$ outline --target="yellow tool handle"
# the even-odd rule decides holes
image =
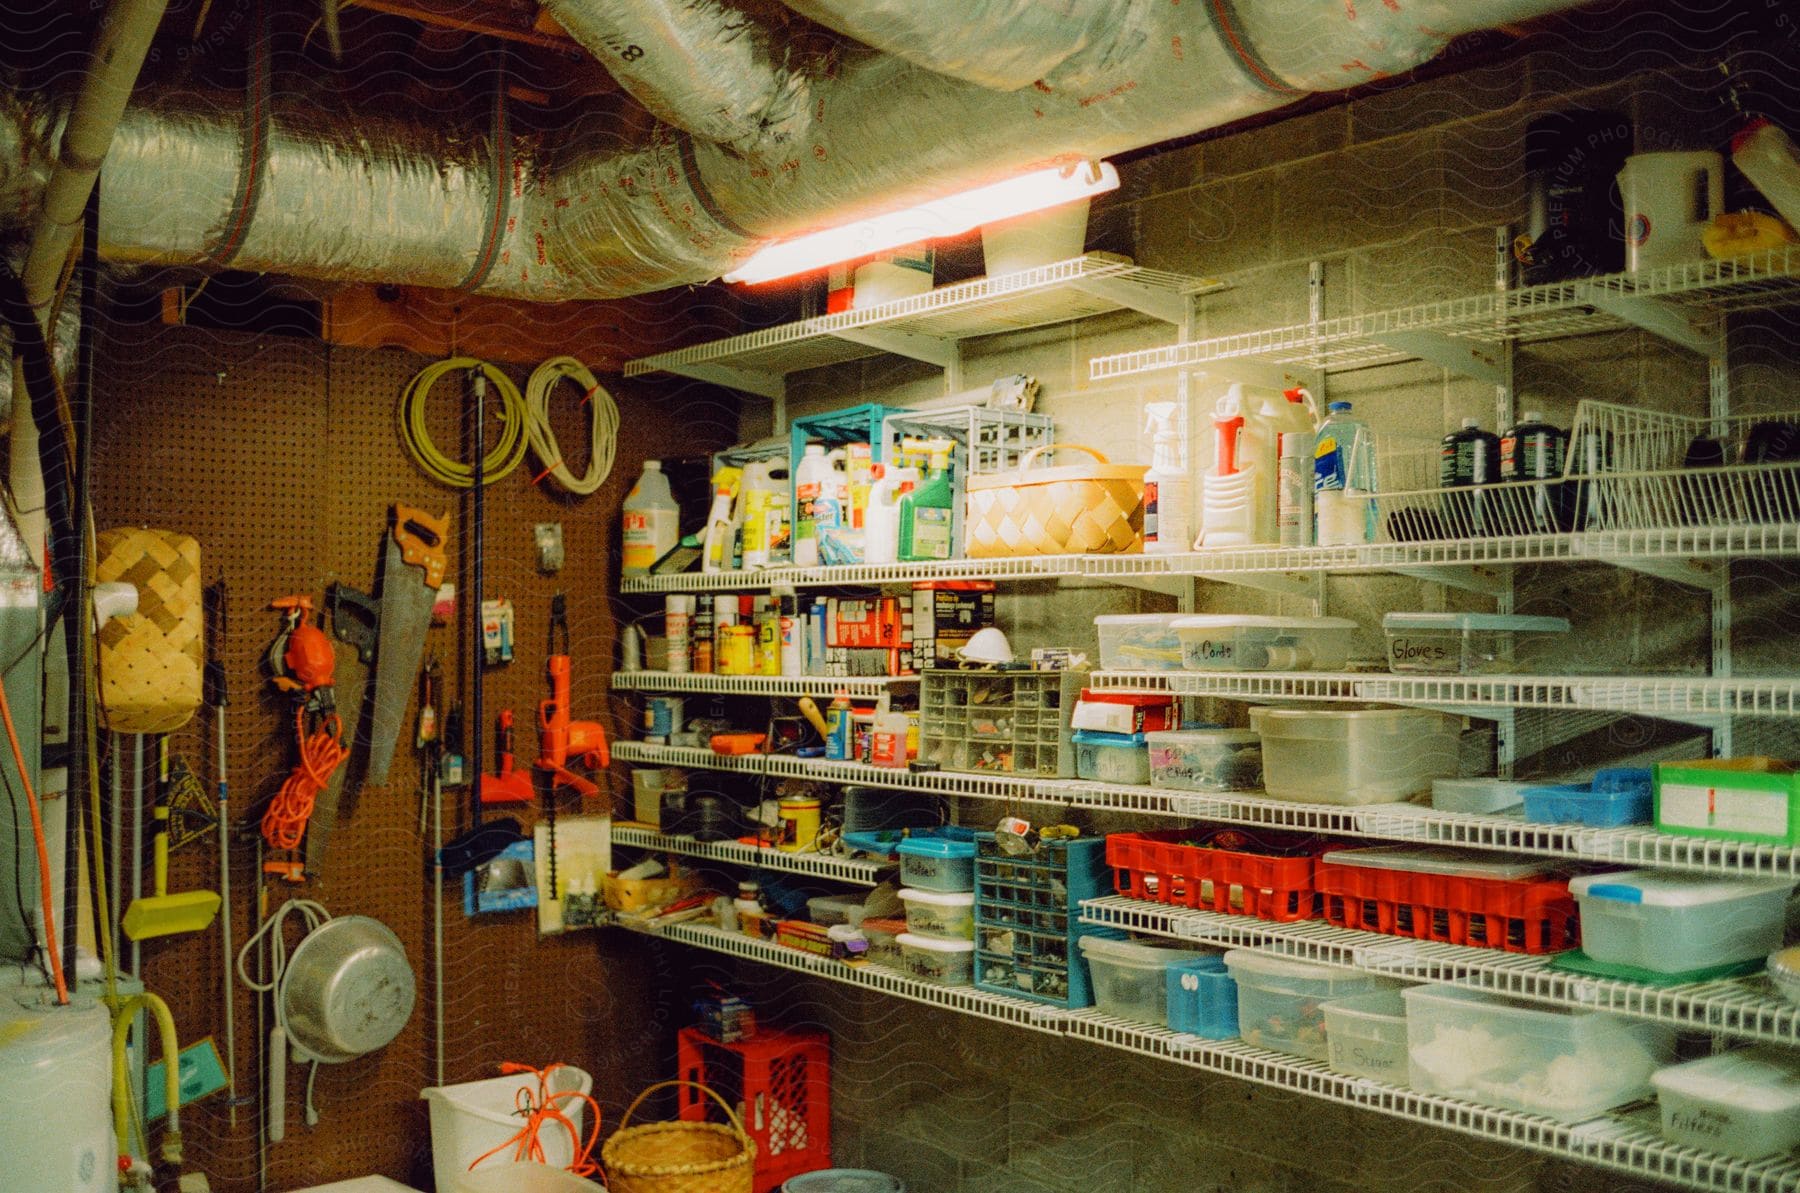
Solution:
[[[802,697],[797,701],[801,712],[822,738],[829,735],[829,728],[816,703],[811,697]]]
[[[449,530],[449,511],[435,517],[424,510],[397,502],[393,508],[393,535],[405,563],[425,570],[427,586],[433,589],[440,587],[447,569],[446,542]]]

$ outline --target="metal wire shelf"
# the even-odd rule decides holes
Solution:
[[[750,676],[654,671],[621,671],[612,673],[611,686],[616,692],[625,690],[779,697],[830,694],[841,689],[853,697],[875,697],[896,685],[917,684],[918,675],[879,677],[796,676]]]
[[[677,854],[706,860],[787,872],[868,886],[876,885],[892,867],[883,863],[816,853],[798,853],[734,841],[700,841],[688,836],[675,835],[614,823],[611,836],[615,845]]]

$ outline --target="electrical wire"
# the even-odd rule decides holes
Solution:
[[[272,849],[293,851],[299,848],[318,796],[328,787],[332,776],[349,752],[343,741],[341,721],[333,712],[309,735],[306,729],[306,711],[303,706],[296,710],[295,723],[299,754],[295,767],[268,805],[261,822],[261,832]]]
[[[39,802],[31,781],[6,694],[4,683],[0,683],[0,715],[26,797],[39,870],[40,895],[45,929],[45,949],[49,958],[51,974],[59,1004],[66,1005],[70,1002],[68,987],[58,942],[50,864]]]
[[[246,988],[260,995],[270,995],[276,1029],[284,1041],[292,1041],[287,1029],[281,988],[288,959],[288,947],[284,929],[289,916],[300,916],[305,926],[302,939],[331,919],[331,913],[322,904],[312,900],[295,898],[284,902],[245,942],[238,953],[235,964],[237,975]],[[319,1061],[314,1057],[306,1088],[305,1114],[308,1125],[316,1124],[318,1116],[313,1099]],[[252,978],[245,964],[252,952],[266,942],[268,950],[264,971],[256,978]]]
[[[536,368],[528,379],[525,396],[528,417],[525,430],[532,450],[544,467],[537,480],[549,475],[567,492],[580,496],[591,495],[603,485],[613,470],[620,419],[617,403],[586,366],[574,357],[564,355],[549,358]],[[587,470],[578,479],[567,466],[549,420],[549,399],[560,381],[571,381],[582,388],[582,405],[588,408],[591,450]]]
[[[517,1132],[470,1163],[470,1171],[511,1147],[513,1162],[547,1164],[548,1159],[538,1135],[546,1123],[556,1123],[569,1135],[572,1159],[566,1170],[579,1177],[595,1176],[600,1167],[591,1157],[601,1129],[601,1110],[595,1099],[577,1089],[550,1092],[549,1085],[550,1076],[565,1066],[559,1062],[540,1069],[515,1062],[505,1062],[500,1067],[502,1075],[531,1073],[538,1079],[536,1093],[526,1084],[515,1090],[515,1115],[524,1121]],[[592,1114],[592,1122],[584,1140],[581,1132],[561,1104],[571,1102],[585,1105]]]
[[[490,381],[501,397],[500,417],[502,428],[498,441],[484,459],[484,486],[512,472],[523,458],[527,444],[527,428],[530,418],[524,398],[512,380],[493,364],[459,355],[426,366],[408,382],[402,393],[398,408],[399,433],[403,444],[420,468],[437,482],[453,488],[470,488],[474,482],[474,468],[445,455],[430,438],[425,419],[426,400],[438,381],[449,374],[477,370]]]

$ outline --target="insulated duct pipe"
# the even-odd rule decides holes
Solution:
[[[699,138],[721,144],[746,157],[779,152],[805,135],[810,121],[810,80],[793,64],[794,46],[780,42],[771,27],[715,0],[544,0],[544,8],[611,73],[618,83],[656,117]]]
[[[624,296],[715,279],[763,241],[911,205],[1065,158],[1117,154],[1270,110],[1306,92],[1354,85],[1417,67],[1456,35],[1577,6],[1578,0],[1390,0],[1351,7],[1337,0],[1209,0],[1149,7],[1141,41],[1085,86],[1001,92],[937,74],[878,52],[852,52],[834,76],[812,80],[812,123],[808,135],[776,167],[663,126],[645,143],[621,146],[615,127],[601,118],[580,121],[548,141],[497,135],[486,140],[374,120],[281,112],[266,138],[260,189],[240,193],[242,129],[230,107],[187,98],[128,111],[104,178],[103,249],[110,259],[171,264],[205,262],[224,229],[233,228],[237,268],[340,280],[383,281],[485,292],[543,301]],[[564,0],[600,8],[612,0]],[[0,144],[24,138],[0,128]]]

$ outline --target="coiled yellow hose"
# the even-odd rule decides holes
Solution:
[[[428,365],[410,380],[401,395],[398,412],[400,436],[410,455],[429,476],[448,487],[467,488],[473,484],[473,467],[444,455],[431,439],[425,424],[425,403],[433,387],[447,374],[479,369],[500,397],[501,432],[495,445],[484,461],[484,483],[491,484],[515,470],[525,453],[530,415],[518,387],[495,365],[469,357],[453,357]]]

